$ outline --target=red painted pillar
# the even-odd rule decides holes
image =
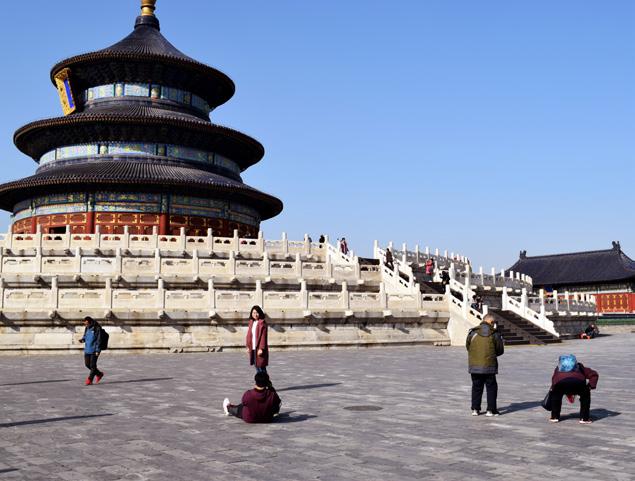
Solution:
[[[32,234],[36,234],[37,230],[37,217],[33,216],[31,219],[30,233]]]
[[[168,214],[166,213],[163,213],[159,214],[159,235],[168,235],[169,227],[169,221]]]
[[[85,232],[89,234],[93,234],[95,231],[95,215],[94,211],[88,211],[86,214],[86,221]]]

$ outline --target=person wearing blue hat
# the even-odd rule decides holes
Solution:
[[[576,395],[580,395],[580,424],[588,424],[592,423],[590,416],[590,407],[591,399],[590,390],[596,389],[599,376],[597,372],[584,366],[576,360],[576,356],[572,354],[560,355],[558,365],[554,371],[552,378],[552,383],[550,395],[551,399],[551,416],[550,421],[554,423],[559,422],[560,418],[562,403],[562,398],[565,394],[571,399]]]

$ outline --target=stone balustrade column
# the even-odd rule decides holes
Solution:
[[[415,263],[418,265],[420,262],[420,251],[419,246],[417,243],[415,246]]]
[[[121,246],[126,249],[130,249],[130,243],[129,245],[130,239],[130,229],[128,225],[124,225],[124,231],[122,237],[122,241]]]
[[[185,227],[181,227],[179,230],[179,236],[178,245],[180,250],[184,252],[185,250],[186,252],[186,244]]]
[[[373,258],[376,259],[381,259],[381,256],[379,251],[379,247],[378,240],[375,239],[373,242]]]
[[[361,270],[360,266],[359,259],[356,255],[353,259],[353,266],[355,279],[361,279]]]
[[[502,301],[502,305],[501,309],[504,310],[508,310],[508,299],[507,286],[503,286],[502,289],[502,298],[501,303]]]
[[[408,264],[407,259],[407,247],[406,243],[403,243],[402,246],[402,262],[404,265],[404,266]]]
[[[300,253],[296,253],[295,257],[294,266],[294,271],[297,278],[302,278],[302,264],[301,257]]]
[[[235,276],[236,274],[236,262],[235,253],[233,250],[229,252],[229,256],[227,264],[227,274],[230,276]]]
[[[540,307],[540,314],[541,316],[545,316],[546,315],[545,302],[545,296],[544,289],[540,289],[539,291]]]
[[[307,284],[305,280],[300,281],[300,291],[301,309],[306,310],[310,309],[309,308],[309,302],[308,297]]]
[[[193,276],[198,277],[200,264],[199,262],[199,258],[198,249],[195,248],[192,253],[192,272]]]
[[[115,272],[118,274],[122,274],[122,256],[121,247],[117,247],[115,250]]]
[[[569,312],[571,311],[570,304],[570,295],[568,290],[565,291],[566,304],[567,308],[567,312]]]
[[[255,295],[255,303],[263,308],[263,310],[267,308],[264,304],[264,297],[262,288],[262,284],[261,280],[256,280]],[[247,309],[249,308],[248,306]]]
[[[450,265],[448,272],[450,279],[455,280],[456,276],[456,271],[455,266],[453,262],[451,262]]]
[[[263,232],[259,229],[257,239],[257,244],[258,252],[261,256],[265,251],[265,242]]]
[[[216,307],[216,301],[214,285],[213,279],[210,278],[208,281],[208,305],[211,310],[214,310]]]
[[[104,308],[110,310],[112,309],[112,279],[110,278],[106,278],[105,282],[104,295]]]
[[[521,293],[521,309],[522,307],[523,316],[526,316],[527,311],[528,307],[528,299],[527,290],[526,288],[522,288]]]
[[[288,255],[289,251],[289,246],[288,242],[287,233],[286,232],[282,232],[282,240],[281,238],[282,244],[282,252],[285,256]],[[339,241],[338,243],[338,251],[340,250]]]
[[[349,309],[350,305],[350,300],[349,293],[346,280],[342,284],[341,294],[342,300],[342,308],[347,309]]]
[[[206,235],[205,244],[206,248],[210,254],[213,253],[214,249],[214,244],[213,229],[211,228],[207,228]]]
[[[435,254],[434,254],[437,259],[439,256],[439,249],[437,248],[435,248]]]
[[[42,228],[40,224],[36,224],[35,241],[35,246],[38,247],[42,247]],[[35,222],[35,219],[33,219],[33,222]]]
[[[57,309],[59,305],[59,301],[58,297],[59,293],[58,282],[58,277],[54,275],[51,279],[50,300],[50,307],[54,309]]]
[[[426,246],[425,249],[425,253],[426,259],[430,257],[430,251],[429,246]]]
[[[386,292],[385,284],[384,282],[380,282],[379,287],[379,298],[380,304],[383,309],[387,309],[388,305],[387,293]]]
[[[553,290],[552,295],[553,295],[554,307],[555,312],[558,313],[559,311],[559,305],[558,292],[557,290]]]
[[[156,307],[159,309],[164,309],[165,307],[165,295],[164,280],[160,277],[157,282],[157,303]]]
[[[36,252],[35,259],[35,263],[37,271],[37,272],[41,274],[43,270],[42,267],[43,267],[42,262],[43,262],[42,249],[41,247],[36,247],[35,252]]]
[[[160,250],[158,247],[154,249],[154,254],[155,274],[161,274],[162,272],[162,266]]]
[[[269,256],[267,251],[263,251],[263,270],[264,270],[263,274],[265,277],[269,277],[271,273],[270,268],[270,261]]]
[[[71,239],[71,229],[70,225],[66,225],[65,228],[65,234],[63,234],[64,244],[64,248],[66,249],[70,249]]]
[[[3,309],[4,307],[4,300],[5,282],[4,280],[1,276],[0,278],[0,309]],[[4,250],[4,247],[1,249]]]
[[[309,236],[306,232],[304,235],[304,241],[303,252],[305,256],[308,256],[311,252],[311,243],[309,240]]]
[[[483,287],[485,284],[485,278],[484,271],[482,266],[479,267],[479,272],[480,282]]]
[[[239,252],[240,250],[240,240],[237,228],[233,230],[232,241],[232,248],[235,252]]]
[[[14,234],[12,232],[12,225],[8,225],[8,231],[5,240],[5,247],[9,249],[12,249],[13,243],[13,238]]]
[[[82,259],[82,249],[79,245],[75,250],[74,261],[74,272],[76,273],[80,273],[81,271]]]
[[[95,227],[95,247],[98,251],[100,249],[101,245],[101,227],[98,223]]]

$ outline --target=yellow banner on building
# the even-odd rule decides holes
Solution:
[[[68,115],[76,110],[76,105],[74,100],[70,83],[70,68],[65,68],[59,72],[54,76],[64,115]]]

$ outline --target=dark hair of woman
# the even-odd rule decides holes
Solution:
[[[255,309],[258,314],[259,316],[259,319],[264,320],[265,318],[265,314],[262,309],[257,305],[255,305],[251,308],[249,317],[252,318],[252,314]]]

